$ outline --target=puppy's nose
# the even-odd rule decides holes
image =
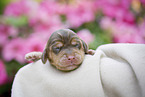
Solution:
[[[68,56],[68,60],[72,60],[71,61],[75,59],[75,57],[73,56]]]

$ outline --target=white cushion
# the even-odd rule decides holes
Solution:
[[[45,65],[40,60],[34,63],[29,64],[21,68],[16,75],[13,83],[12,90],[12,97],[145,97],[145,45],[143,44],[110,44],[106,45],[103,45],[98,48],[93,56],[89,55],[86,55],[84,60],[81,66],[77,69],[71,72],[62,72],[58,70],[51,66],[48,61]]]

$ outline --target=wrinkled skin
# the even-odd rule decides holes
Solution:
[[[88,51],[88,47],[85,42],[78,37],[74,32],[68,29],[62,29],[60,30],[59,30],[53,33],[49,39],[45,48],[42,55],[41,59],[44,64],[46,63],[47,59],[49,60],[50,64],[57,68],[58,70],[65,71],[71,71],[76,69],[80,66],[83,61],[85,53],[89,52]]]

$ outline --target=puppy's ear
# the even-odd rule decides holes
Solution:
[[[88,52],[88,45],[82,40],[81,39],[82,42],[85,54],[89,53]]]
[[[44,65],[46,63],[47,59],[47,49],[45,48],[42,54],[41,59]]]

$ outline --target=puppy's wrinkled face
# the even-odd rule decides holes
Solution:
[[[79,67],[83,60],[84,59],[84,55],[87,50],[88,49],[86,44],[72,31],[68,29],[62,29],[64,30],[59,30],[53,33],[49,39],[48,41],[45,49],[42,56],[42,62],[45,63],[47,59],[49,60],[50,64],[52,64],[54,66],[58,69],[62,71],[71,71]]]

